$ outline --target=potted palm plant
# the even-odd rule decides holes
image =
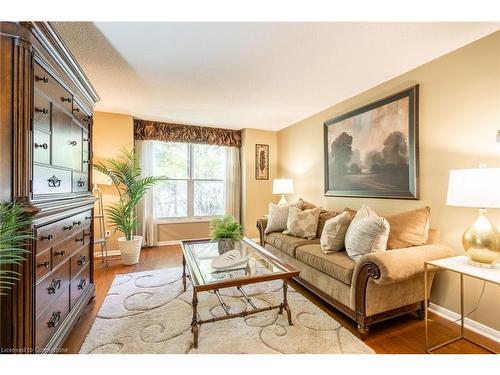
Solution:
[[[218,241],[218,250],[220,254],[235,248],[235,241],[240,240],[243,234],[243,228],[239,223],[233,216],[229,215],[213,218],[210,224],[210,236],[213,241]]]
[[[19,265],[25,260],[24,256],[29,252],[24,247],[32,237],[30,230],[30,226],[32,222],[31,216],[27,215],[21,203],[15,201],[10,203],[0,203],[0,295],[2,295],[13,286],[18,278],[19,274],[12,270],[6,268],[12,265]]]
[[[139,223],[137,217],[135,209],[137,205],[146,192],[163,178],[153,176],[141,177],[142,172],[137,158],[135,152],[122,149],[120,157],[107,159],[104,163],[100,162],[93,165],[96,170],[106,175],[111,179],[119,194],[119,198],[118,202],[111,203],[106,210],[110,221],[115,231],[119,231],[123,233],[123,237],[118,238],[118,243],[124,265],[138,264],[143,237],[133,234]]]

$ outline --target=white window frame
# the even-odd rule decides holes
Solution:
[[[218,215],[200,216],[194,216],[194,187],[195,181],[218,182],[223,182],[223,214],[225,213],[226,207],[226,188],[227,183],[226,179],[208,179],[194,178],[194,149],[195,143],[185,143],[187,146],[187,154],[188,162],[187,166],[188,170],[187,172],[188,178],[166,178],[170,181],[187,181],[187,216],[171,217],[155,217],[155,222],[159,224],[178,223],[203,222],[208,222]],[[225,168],[227,168],[227,158],[228,156],[226,147],[224,149],[226,159],[225,162]]]

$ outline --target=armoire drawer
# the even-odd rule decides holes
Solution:
[[[71,278],[74,278],[83,268],[87,266],[90,260],[90,245],[86,244],[83,248],[77,251],[71,258],[71,263],[70,270]]]
[[[36,314],[37,316],[42,312],[44,308],[55,300],[55,298],[65,290],[69,284],[70,278],[70,264],[68,260],[60,266],[60,267],[51,272],[36,285]]]
[[[59,264],[69,259],[83,244],[80,240],[84,239],[82,230],[73,234],[68,238],[63,241],[52,247],[52,257],[53,267],[55,267]],[[70,233],[67,234],[70,235]]]
[[[70,289],[68,285],[60,293],[50,306],[47,306],[46,310],[40,315],[36,321],[36,335],[35,339],[37,348],[43,348],[53,335],[69,313],[70,307]]]
[[[45,70],[39,64],[35,63],[34,66],[34,83],[35,89],[43,93],[50,98],[56,104],[67,111],[68,113],[72,114],[72,106],[73,98],[71,94]]]
[[[88,129],[91,120],[91,116],[85,110],[77,101],[73,101],[73,115],[75,118],[84,128]]]
[[[84,192],[89,191],[88,180],[88,174],[86,173],[73,172],[72,185],[72,191],[75,192]]]
[[[71,179],[71,173],[70,171],[35,165],[33,173],[33,195],[48,194],[53,194],[70,193],[72,184]]]
[[[50,135],[42,131],[35,129],[33,139],[34,157],[34,161],[40,163],[46,164],[50,164],[50,158],[51,144]]]
[[[51,115],[51,104],[49,100],[44,96],[36,92],[34,94],[34,109],[33,120],[34,128],[43,130],[47,132],[51,131],[50,123]]]
[[[51,250],[47,250],[39,254],[36,255],[36,280],[40,279],[45,275],[50,272],[51,268]]]
[[[70,308],[73,308],[83,293],[90,285],[90,267],[88,262],[77,276],[71,281],[70,292]]]

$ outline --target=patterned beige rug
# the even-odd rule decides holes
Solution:
[[[192,312],[191,304],[192,290],[183,291],[180,268],[159,270],[120,275],[116,276],[107,296],[79,353],[169,353],[173,354],[192,353],[252,353],[256,354],[297,353],[327,353],[331,354],[352,353],[374,353],[369,347],[299,293],[289,287],[289,303],[292,310],[293,326],[288,326],[285,314],[279,315],[277,309],[244,318],[238,318],[201,325],[198,349],[193,348],[190,327]],[[272,282],[246,286],[244,289],[258,307],[281,303],[282,297],[281,282]],[[203,319],[224,314],[214,293],[202,292],[199,296],[198,312]],[[245,300],[236,289],[225,289],[220,292],[234,314],[250,307]]]

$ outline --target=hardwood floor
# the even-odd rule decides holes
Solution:
[[[96,296],[89,305],[63,345],[66,353],[77,353],[93,323],[115,276],[119,274],[181,266],[182,258],[182,252],[179,246],[165,246],[142,249],[140,261],[137,265],[129,266],[120,265],[120,258],[111,259],[109,268],[103,267],[98,258],[96,262],[95,281],[96,289]],[[424,353],[424,322],[411,315],[406,315],[401,317],[383,322],[373,326],[369,335],[365,342],[378,353],[405,354],[415,354]],[[458,335],[459,326],[431,313],[430,334],[431,345],[441,343]],[[300,291],[314,303],[352,332],[357,335],[355,324],[339,312],[325,304],[321,300],[302,288],[297,284],[293,284],[293,288]],[[461,340],[435,352],[444,354],[461,353],[489,353],[485,350],[465,340]],[[498,352],[500,351],[500,344],[479,335],[466,329],[466,336],[471,337]]]

